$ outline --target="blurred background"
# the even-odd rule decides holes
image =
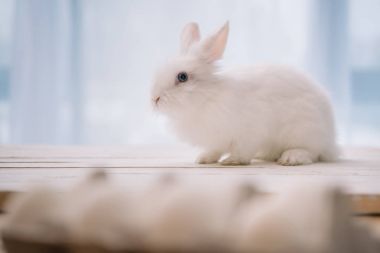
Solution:
[[[337,119],[339,142],[345,145],[380,146],[380,0],[191,0],[0,0],[0,144],[176,144],[176,139],[166,126],[164,118],[154,113],[150,107],[150,87],[154,71],[159,64],[178,50],[179,32],[188,21],[197,21],[200,25],[202,34],[206,35],[218,29],[226,20],[230,20],[230,37],[225,55],[224,64],[248,64],[273,63],[290,64],[309,73],[330,91]]]

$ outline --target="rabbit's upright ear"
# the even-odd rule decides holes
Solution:
[[[181,36],[181,53],[186,53],[189,49],[193,43],[198,42],[200,39],[200,33],[199,28],[197,23],[189,23],[183,28]]]
[[[227,42],[229,30],[229,22],[227,21],[221,29],[215,34],[206,39],[202,44],[201,53],[202,58],[203,58],[208,62],[212,62],[221,59],[223,55]]]

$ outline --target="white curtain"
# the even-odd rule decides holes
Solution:
[[[10,111],[10,131],[12,143],[40,143],[59,144],[74,143],[79,141],[76,131],[80,131],[79,107],[78,93],[81,89],[76,70],[77,62],[76,48],[75,7],[75,1],[57,0],[17,0],[15,8],[15,17],[10,85],[11,90]]]
[[[178,34],[188,21],[199,21],[202,34],[206,35],[214,31],[226,21],[230,20],[231,31],[224,62],[228,64],[255,64],[265,62],[290,64],[311,73],[331,91],[339,115],[347,115],[349,103],[349,91],[345,39],[346,39],[347,5],[344,0],[333,1],[325,0],[294,0],[290,1],[266,0],[173,1],[169,0],[148,1],[96,0],[69,1],[51,0],[18,0],[17,5],[12,79],[11,112],[12,143],[58,143],[113,144],[168,143],[176,142],[161,117],[152,113],[149,104],[149,90],[155,68],[178,49]],[[339,117],[339,122],[344,123],[347,117]]]
[[[349,19],[349,4],[347,0],[318,0],[312,2],[310,6],[310,23],[309,36],[308,53],[305,55],[306,59],[306,65],[313,77],[315,78],[329,90],[335,110],[335,115],[337,122],[338,137],[341,143],[348,144],[350,140],[348,129],[350,122],[351,93],[350,76],[349,47],[349,33],[348,29]]]

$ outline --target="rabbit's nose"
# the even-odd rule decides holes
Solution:
[[[159,104],[158,103],[160,99],[160,96],[156,97],[154,100],[155,104]]]

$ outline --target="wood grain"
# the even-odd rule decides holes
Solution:
[[[196,150],[185,147],[151,147],[133,146],[122,147],[50,146],[22,146],[0,146],[0,192],[23,191],[31,184],[43,182],[64,188],[76,182],[86,173],[94,168],[103,167],[118,183],[134,185],[138,187],[148,183],[162,173],[174,173],[187,180],[208,180],[212,181],[227,180],[243,180],[255,183],[263,190],[272,193],[280,192],[287,186],[300,183],[313,184],[335,184],[340,186],[353,196],[353,201],[356,211],[362,213],[380,213],[380,149],[372,148],[345,148],[342,157],[337,163],[318,163],[305,166],[285,167],[272,163],[260,161],[254,161],[248,166],[225,167],[218,165],[198,165],[193,162],[197,154]],[[0,204],[6,194],[2,193],[0,197]]]

